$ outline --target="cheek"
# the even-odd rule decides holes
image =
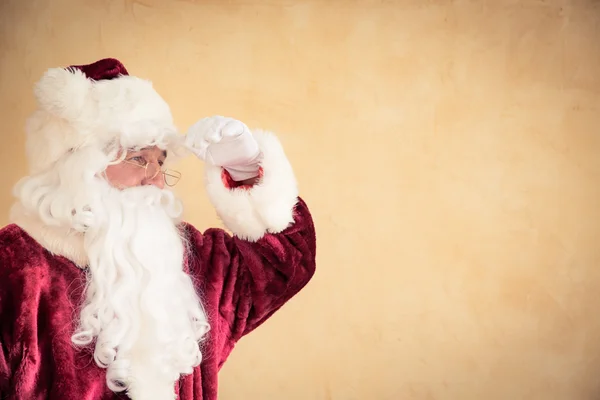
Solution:
[[[127,168],[122,165],[118,164],[107,167],[106,172],[106,176],[109,182],[112,186],[120,188],[124,188],[136,186],[140,185],[143,178],[142,174],[138,174],[134,173]]]

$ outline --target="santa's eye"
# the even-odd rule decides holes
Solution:
[[[146,163],[145,159],[143,157],[139,156],[136,156],[129,159],[129,161],[131,161],[141,165],[145,165]]]

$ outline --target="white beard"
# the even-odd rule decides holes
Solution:
[[[151,186],[137,187],[121,191],[112,188],[103,182],[98,182],[100,195],[97,202],[91,205],[94,221],[85,233],[84,246],[89,258],[89,270],[86,297],[80,316],[80,326],[73,338],[74,344],[87,345],[96,340],[94,357],[97,364],[107,369],[107,384],[112,391],[126,390],[130,398],[148,400],[175,399],[175,384],[181,374],[190,374],[202,359],[199,342],[209,329],[206,317],[191,279],[183,270],[185,246],[176,224],[181,212],[172,193]]]

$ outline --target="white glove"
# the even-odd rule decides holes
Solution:
[[[225,168],[236,182],[252,178],[259,175],[259,164],[262,154],[257,143],[248,127],[240,121],[231,118],[219,116],[214,116],[201,119],[189,128],[185,140],[186,147],[202,160],[212,165]]]

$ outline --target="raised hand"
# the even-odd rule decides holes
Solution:
[[[250,130],[245,124],[238,120],[231,118],[219,116],[214,116],[201,119],[190,127],[186,135],[185,144],[194,154],[207,163],[217,166],[226,167],[244,165],[255,161],[260,152],[258,145]]]

